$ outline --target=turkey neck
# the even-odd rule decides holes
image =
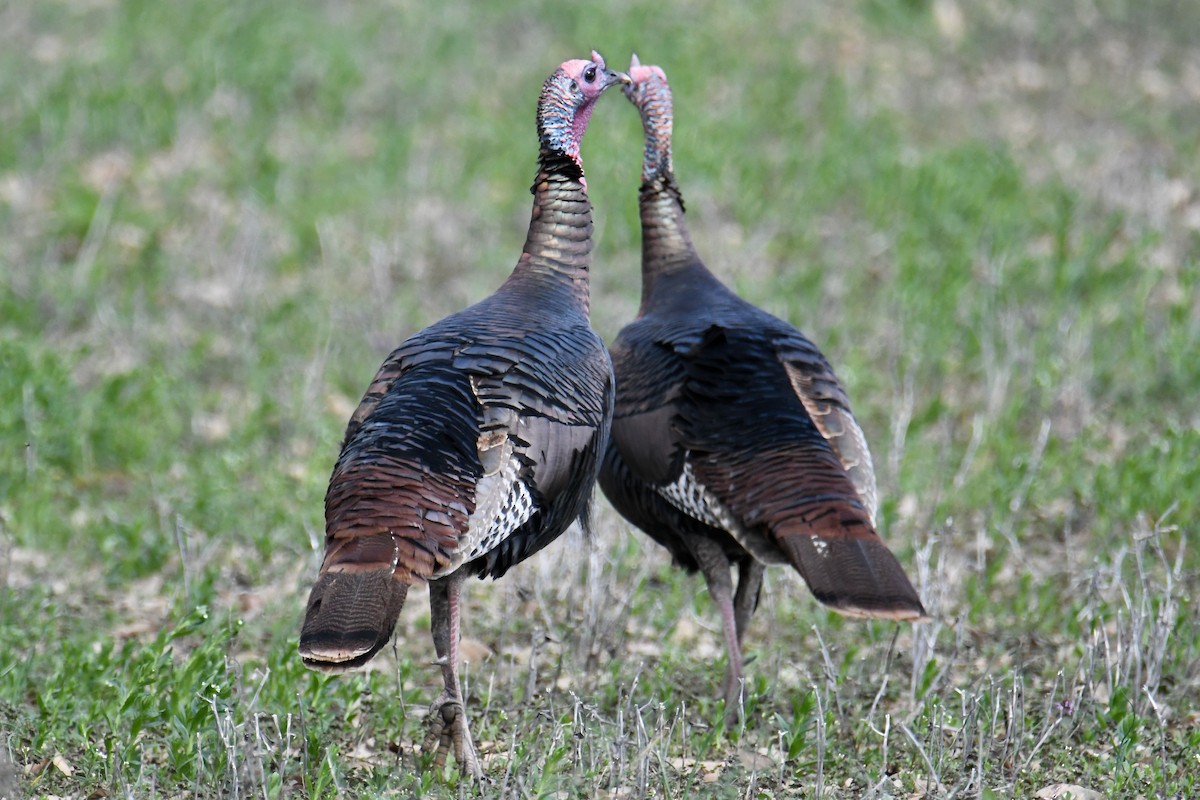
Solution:
[[[534,196],[531,220],[523,253],[509,281],[542,301],[550,299],[544,295],[563,296],[587,315],[589,310],[589,285],[588,280],[591,257],[593,228],[590,202],[586,193],[582,168],[572,156],[543,149],[538,160],[538,172],[531,190]]]
[[[658,176],[641,186],[639,201],[642,232],[642,313],[655,291],[665,286],[673,276],[698,270],[706,272],[695,251],[685,219],[683,201],[673,176],[669,172]]]
[[[642,235],[642,313],[646,310],[649,298],[673,276],[685,271],[705,270],[696,254],[684,216],[684,203],[673,173],[672,160],[673,105],[670,88],[662,73],[650,74],[638,87],[639,95],[635,102],[641,116],[645,136],[643,169],[639,200]]]

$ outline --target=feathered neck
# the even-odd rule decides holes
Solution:
[[[647,185],[660,175],[674,182],[672,160],[673,110],[671,90],[668,83],[657,68],[642,68],[647,70],[648,76],[637,85],[638,97],[636,103],[641,116],[645,137],[642,183]]]
[[[547,79],[540,94],[537,111],[537,123],[540,147],[539,163],[544,164],[564,156],[574,163],[581,179],[583,175],[580,147],[594,107],[595,97],[580,105],[572,95],[571,88],[574,81],[560,68]]]
[[[641,314],[645,312],[655,300],[655,292],[671,282],[663,279],[687,272],[702,280],[710,275],[696,254],[686,221],[684,202],[673,172],[671,151],[673,119],[671,90],[660,68],[636,65],[630,72],[636,72],[636,88],[630,96],[641,115],[645,136],[642,184],[639,193],[639,205],[642,229],[642,295]]]
[[[594,98],[580,105],[571,94],[572,79],[559,69],[546,81],[539,99],[537,123],[540,146],[537,175],[531,190],[534,197],[530,226],[522,255],[509,281],[522,284],[529,295],[561,295],[563,288],[573,304],[587,313],[589,308],[589,274],[592,245],[592,218],[580,152],[580,144],[592,111]]]

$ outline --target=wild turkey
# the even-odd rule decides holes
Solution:
[[[635,55],[625,93],[641,113],[646,138],[640,202],[643,241],[642,298],[638,317],[621,331],[610,349],[618,387],[611,439],[601,468],[600,486],[618,511],[670,552],[684,569],[703,572],[710,594],[721,611],[729,661],[723,692],[729,722],[737,720],[743,672],[741,641],[757,604],[765,564],[787,563],[798,571],[818,600],[850,616],[919,620],[925,609],[904,571],[875,532],[876,492],[871,456],[839,380],[816,346],[791,325],[746,302],[723,285],[704,265],[693,248],[671,162],[672,98],[664,72],[656,66],[640,66]],[[740,578],[734,595],[730,566],[737,565]]]
[[[596,100],[611,85],[629,81],[593,51],[591,60],[567,60],[545,81],[536,110],[540,147],[531,222],[523,252],[509,278],[491,296],[413,335],[386,359],[349,422],[326,496],[326,550],[318,579],[311,592],[298,648],[306,666],[339,672],[363,665],[388,643],[410,585],[429,583],[432,635],[446,688],[432,706],[428,749],[436,745],[436,764],[443,765],[451,744],[463,771],[482,776],[470,734],[457,673],[461,584],[470,575],[496,578],[558,537],[575,519],[587,524],[596,473],[611,422],[613,387],[611,364],[602,342],[589,326],[589,275],[592,223],[579,147]]]

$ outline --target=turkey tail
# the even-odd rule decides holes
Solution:
[[[829,517],[804,523],[797,529],[776,532],[780,549],[801,575],[816,598],[837,611],[851,617],[918,621],[926,618],[926,613],[917,593],[896,558],[879,537],[857,519],[843,520]]]
[[[353,420],[326,494],[326,551],[319,577],[310,594],[298,649],[306,666],[339,672],[363,665],[388,643],[411,583],[428,581],[451,563],[471,508],[461,500],[471,480],[468,468],[456,467],[455,460],[474,454],[474,413],[469,400],[449,382],[436,382],[449,369],[407,372],[406,383],[394,382],[381,399],[369,391],[365,400],[367,425]],[[442,447],[442,473],[436,473],[404,453],[421,448],[434,452],[439,441],[470,441],[457,451]],[[418,393],[419,380],[426,380],[441,391]],[[401,405],[408,409],[409,419],[394,421],[395,407]]]
[[[400,551],[398,539],[389,532],[330,539],[325,560],[325,567],[310,593],[300,639],[299,650],[304,663],[311,668],[327,671],[344,671],[363,665],[389,642],[410,585],[397,577],[397,561]]]
[[[328,571],[321,575],[310,594],[300,639],[299,651],[306,666],[326,671],[345,671],[363,665],[388,643],[407,595],[408,585],[395,578],[393,566],[389,565],[382,568],[359,571]]]

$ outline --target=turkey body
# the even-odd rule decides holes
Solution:
[[[615,417],[599,480],[606,495],[621,514],[665,548],[684,569],[702,572],[721,613],[730,662],[723,691],[728,719],[736,721],[743,677],[740,643],[757,604],[764,568],[775,563],[794,567],[818,600],[847,615],[915,620],[925,611],[905,572],[875,531],[876,489],[870,453],[841,384],[820,350],[793,326],[748,303],[724,286],[696,255],[684,218],[682,200],[670,165],[671,99],[665,76],[659,68],[633,64],[628,95],[642,113],[647,145],[639,200],[643,233],[643,292],[639,316],[621,331],[610,349],[617,383]],[[730,573],[736,565],[739,577],[735,594]]]
[[[587,319],[562,298],[512,280],[486,300],[450,316],[413,336],[388,357],[350,422],[326,498],[327,528],[336,532],[326,556],[342,563],[380,563],[376,551],[382,545],[401,577],[424,581],[442,579],[456,570],[496,578],[549,543],[575,520],[586,516],[601,449],[611,419],[612,370],[601,340],[588,326]]]
[[[319,576],[310,594],[298,648],[306,666],[335,672],[363,665],[388,643],[411,584],[429,583],[432,633],[446,688],[433,705],[428,745],[441,765],[451,747],[465,772],[482,776],[469,731],[457,674],[461,584],[470,575],[496,578],[555,539],[576,519],[586,524],[597,470],[611,422],[613,391],[611,364],[601,339],[590,329],[588,294],[592,224],[578,148],[594,101],[609,86],[628,78],[609,69],[595,52],[591,61],[567,61],[546,80],[538,105],[539,155],[532,217],[524,251],[510,276],[493,295],[415,334],[387,357],[351,418],[325,495],[326,549]]]

